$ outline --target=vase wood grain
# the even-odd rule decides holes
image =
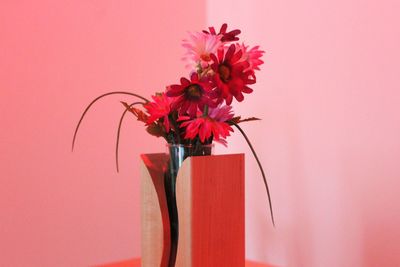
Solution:
[[[245,267],[245,240],[244,165],[244,154],[233,154],[225,155],[190,157],[185,160],[178,173],[176,184],[176,193],[179,221],[179,237],[176,267]],[[169,220],[164,189],[163,172],[167,166],[168,158],[167,154],[146,154],[142,156],[141,177],[141,203],[142,267],[167,267],[169,251]]]

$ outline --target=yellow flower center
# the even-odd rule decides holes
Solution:
[[[211,60],[211,58],[209,54],[202,54],[200,57],[202,60],[207,62]]]

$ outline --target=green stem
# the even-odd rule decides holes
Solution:
[[[180,132],[179,127],[176,123],[176,121],[173,117],[173,115],[171,115],[168,117],[172,120],[170,120],[172,127],[174,130],[176,134],[177,140],[176,140],[178,144],[181,144]]]
[[[72,144],[72,152],[74,149],[75,143],[78,131],[80,127],[82,121],[86,114],[94,103],[95,103],[102,98],[110,95],[117,94],[129,95],[134,96],[143,100],[146,102],[149,102],[149,100],[137,94],[128,92],[120,91],[115,91],[107,93],[101,95],[97,97],[87,106],[82,114],[78,123],[75,129]]]
[[[131,104],[125,109],[120,118],[118,126],[116,142],[116,148],[115,152],[116,166],[117,172],[119,172],[119,146],[120,134],[123,120],[126,114],[130,109],[133,106],[139,104],[145,104],[142,102],[135,102]]]
[[[262,175],[268,198],[269,204],[270,213],[273,226],[275,227],[275,222],[273,212],[272,203],[269,189],[265,174],[264,170],[258,157],[249,139],[245,133],[238,124],[234,123],[233,124],[241,133],[245,139],[253,154],[256,160]]]
[[[204,117],[208,116],[209,107],[210,106],[206,105],[204,107],[203,115]]]

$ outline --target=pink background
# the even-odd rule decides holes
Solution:
[[[113,153],[117,123],[123,109],[118,100],[132,101],[129,97],[112,97],[98,104],[88,116],[81,130],[75,153],[69,151],[74,126],[85,105],[95,96],[114,89],[135,91],[147,96],[186,74],[179,59],[183,53],[180,43],[187,30],[199,30],[209,25],[227,22],[232,27],[243,29],[242,38],[249,44],[260,44],[266,52],[265,61],[253,94],[248,96],[243,104],[234,107],[241,115],[262,117],[264,121],[243,125],[252,140],[268,173],[276,215],[277,228],[273,230],[267,212],[266,197],[256,165],[238,132],[230,140],[229,149],[217,148],[220,153],[245,152],[247,156],[246,251],[249,258],[285,266],[329,267],[338,266],[400,266],[400,204],[398,200],[400,171],[398,165],[400,156],[399,73],[400,51],[399,2],[394,0],[372,1],[260,1],[160,1],[156,4],[136,1],[76,1],[60,2],[47,0],[21,1],[0,2],[0,212],[0,266],[85,266],[140,256],[138,169],[138,154],[144,152],[164,151],[163,142],[146,135],[141,125],[128,116],[121,137],[121,174],[115,174]]]

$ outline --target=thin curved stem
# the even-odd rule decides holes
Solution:
[[[270,193],[266,178],[264,170],[258,157],[249,139],[245,133],[238,124],[234,123],[233,124],[241,133],[245,139],[253,154],[256,160],[262,175],[268,198],[270,211],[272,223],[275,228],[275,222],[273,213],[272,204]]]
[[[181,144],[180,132],[179,127],[177,124],[175,119],[173,118],[172,117],[170,121],[172,126],[172,127],[174,130],[176,134],[176,138],[177,136],[176,142],[179,144]]]
[[[95,103],[102,98],[110,95],[117,94],[121,94],[134,96],[143,100],[146,102],[149,102],[149,100],[137,94],[128,92],[120,91],[115,91],[107,93],[101,95],[97,97],[87,106],[82,114],[76,127],[74,133],[72,144],[72,152],[74,149],[75,143],[78,131],[80,127],[82,121],[86,114],[94,103]]]
[[[115,153],[116,165],[117,172],[119,172],[119,144],[121,128],[123,120],[127,112],[133,106],[139,104],[146,104],[142,102],[135,102],[131,104],[125,109],[120,118],[118,126],[116,142],[116,149]]]

